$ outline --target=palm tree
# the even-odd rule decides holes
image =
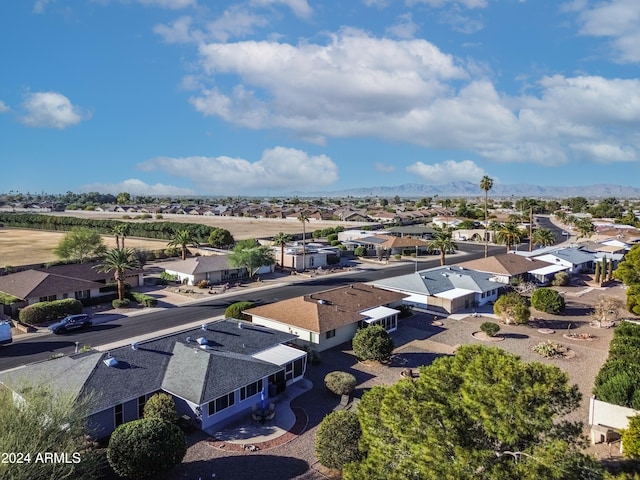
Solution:
[[[541,228],[536,230],[533,234],[532,239],[535,246],[540,246],[544,247],[549,246],[555,244],[556,239],[552,231],[546,228]]]
[[[181,247],[181,256],[182,260],[186,260],[187,250],[187,244],[191,243],[195,244],[197,243],[194,238],[190,230],[186,229],[178,231],[174,234],[174,237],[168,244],[169,247]]]
[[[428,252],[431,253],[438,251],[440,254],[440,263],[442,267],[446,264],[445,257],[446,253],[452,253],[458,249],[457,245],[453,242],[452,237],[453,228],[446,226],[440,227],[436,226],[434,229],[434,233],[432,238],[427,245]]]
[[[301,222],[303,227],[303,271],[306,270],[306,250],[305,246],[306,238],[306,223],[310,220],[308,216],[305,212],[301,212],[297,218],[297,220]]]
[[[284,266],[284,248],[286,244],[292,241],[292,236],[283,232],[279,232],[278,234],[273,237],[273,244],[279,246],[280,246],[280,270],[283,270]]]
[[[493,179],[486,175],[484,175],[480,182],[480,188],[485,192],[484,213],[484,218],[485,234],[484,232],[485,240],[485,248],[484,253],[486,258],[488,255],[488,238],[487,234],[488,220],[488,216],[487,212],[488,206],[488,192],[492,189],[493,185]]]
[[[118,223],[112,226],[112,232],[115,238],[116,245],[116,249],[125,248],[125,238],[129,230],[130,224],[126,223]],[[122,240],[120,243],[120,239]]]
[[[107,251],[101,262],[94,267],[98,272],[114,272],[114,278],[117,284],[118,292],[118,297],[121,302],[125,297],[125,289],[124,285],[125,273],[129,270],[140,268],[140,263],[134,249],[128,248],[115,248]]]
[[[512,222],[508,222],[502,226],[500,230],[498,230],[496,237],[498,242],[506,245],[507,254],[512,246],[520,243],[523,233],[518,226],[518,225]]]
[[[595,228],[593,224],[590,220],[585,218],[580,218],[582,219],[577,219],[574,223],[575,228],[579,231],[581,237],[588,237],[594,232]]]

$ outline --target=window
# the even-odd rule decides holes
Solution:
[[[242,401],[254,395],[263,390],[263,383],[262,379],[258,380],[258,381],[241,388],[240,391],[240,400]]]
[[[336,332],[335,329],[334,329],[327,331],[325,335],[327,340],[328,339],[335,337]]]
[[[88,299],[90,296],[90,290],[83,290],[81,291],[76,291],[75,294],[75,298],[78,300],[84,299]]]
[[[304,357],[298,359],[293,362],[293,365],[294,377],[298,377],[302,375],[304,372]]]
[[[119,404],[114,407],[115,425],[115,427],[119,427],[118,426],[123,424],[124,423],[123,404]]]
[[[289,363],[285,365],[285,378],[287,381],[293,379],[293,363]]]
[[[145,395],[138,397],[138,418],[143,418],[144,414],[144,407],[146,403],[147,398]]]
[[[50,296],[45,296],[39,297],[39,302],[45,302],[54,301],[58,298],[57,297],[56,295],[48,295]]]
[[[209,402],[208,407],[209,416],[219,412],[235,404],[235,391],[223,396]]]

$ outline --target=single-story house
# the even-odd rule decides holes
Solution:
[[[376,235],[362,238],[343,243],[348,250],[353,250],[362,245],[367,251],[367,255],[374,255],[379,249],[389,253],[392,255],[399,254],[403,254],[407,252],[421,254],[427,252],[430,242],[421,238],[404,237],[400,237],[388,234]]]
[[[484,305],[497,299],[500,292],[505,288],[505,284],[495,278],[495,274],[475,271],[458,266],[444,266],[419,271],[414,273],[379,280],[372,283],[377,287],[403,293],[406,295],[402,303],[421,309],[446,313],[455,313],[467,309]]]
[[[253,323],[296,335],[298,344],[305,347],[310,347],[317,351],[322,351],[351,340],[358,329],[370,325],[381,325],[389,332],[396,330],[399,311],[395,307],[401,304],[404,294],[382,289],[363,283],[357,283],[344,287],[336,288],[248,309],[244,313],[251,316]]]
[[[247,269],[243,267],[231,267],[228,262],[228,255],[224,254],[218,255],[207,255],[190,257],[184,260],[177,260],[163,263],[162,266],[167,274],[173,275],[180,282],[187,285],[196,285],[202,281],[207,281],[211,284],[216,284],[235,281],[248,277]]]
[[[534,255],[536,259],[555,265],[563,266],[568,268],[569,273],[588,273],[593,272],[596,258],[595,254],[576,247],[567,247],[553,250],[547,253],[539,255]]]
[[[421,238],[427,240],[431,239],[434,232],[433,228],[420,225],[409,225],[405,226],[398,226],[390,228],[385,230],[384,232],[394,236],[401,237],[408,237]]]
[[[621,439],[620,435],[621,431],[629,428],[629,419],[640,414],[640,412],[633,409],[613,404],[599,400],[592,396],[589,403],[589,421],[592,445],[599,443],[612,443]],[[620,440],[620,453],[624,453],[624,445]]]
[[[203,430],[223,425],[240,415],[250,412],[252,406],[265,398],[274,398],[291,384],[303,378],[306,370],[307,352],[287,345],[296,336],[234,319],[226,319],[204,324],[200,327],[136,343],[105,352],[91,351],[33,364],[0,373],[0,383],[14,392],[14,397],[28,401],[27,387],[34,384],[44,384],[79,399],[88,398],[91,412],[88,418],[89,433],[95,438],[104,438],[121,424],[141,417],[145,403],[155,392],[169,393],[175,400],[179,415],[187,415]]]
[[[502,283],[509,284],[512,280],[517,279],[524,281],[529,281],[540,282],[540,278],[535,276],[532,272],[547,267],[552,266],[552,264],[533,258],[520,256],[511,253],[507,254],[505,253],[460,263],[459,262],[458,266],[471,270],[493,274],[494,280]]]
[[[284,248],[284,256],[281,260],[281,247],[274,246],[273,251],[274,257],[279,265],[296,270],[316,269],[319,267],[326,267],[328,264],[328,256],[335,255],[334,251],[307,244],[304,247],[304,256],[302,243],[297,242]]]

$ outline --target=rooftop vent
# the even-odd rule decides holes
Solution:
[[[187,343],[191,342],[191,340],[192,340],[190,336],[187,336],[185,340]]]
[[[207,329],[207,324],[202,324],[201,327],[201,329],[206,331]]]
[[[208,342],[206,338],[205,337],[201,337],[196,340],[196,342],[200,345],[207,345]]]
[[[320,299],[316,301],[318,302],[316,303],[324,305],[328,304],[328,302],[327,301],[323,299]]]
[[[212,348],[209,345],[205,344],[201,344],[200,347],[200,349],[204,350],[208,350]]]
[[[244,328],[243,327],[241,322],[238,322],[238,328],[240,329]]]
[[[103,360],[104,364],[108,367],[115,367],[118,365],[118,361],[114,358],[110,356],[107,357],[107,358]]]
[[[134,350],[138,350],[139,346],[138,342],[135,342],[131,344],[131,348]]]

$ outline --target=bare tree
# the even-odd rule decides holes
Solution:
[[[598,327],[602,327],[603,323],[607,324],[609,322],[613,323],[619,320],[620,316],[620,311],[624,306],[624,305],[621,299],[615,297],[601,296],[595,304],[592,315]]]

